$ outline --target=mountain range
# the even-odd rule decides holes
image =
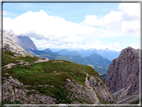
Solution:
[[[48,48],[44,50],[37,50],[37,48],[34,43],[29,37],[23,36],[17,36],[16,40],[13,35],[11,34],[10,36],[14,41],[15,39],[18,45],[19,45],[23,48],[28,52],[36,56],[41,57],[46,57],[50,59],[60,59],[74,62],[79,64],[92,65],[92,66],[97,72],[101,74],[105,74],[106,70],[107,72],[108,67],[111,62],[111,61],[98,54],[100,52],[103,56],[103,54],[107,55],[107,51],[104,50],[98,51],[96,49],[92,50],[69,50],[65,49],[55,52],[53,52]],[[110,53],[108,50],[108,54],[111,54],[111,52],[115,52],[114,51],[110,51]],[[118,56],[113,54],[115,57]]]
[[[83,63],[90,63],[88,65],[84,65],[64,60],[54,59],[50,60],[47,58],[42,58],[33,56],[28,53],[20,46],[15,42],[7,35],[3,34],[2,68],[3,72],[2,73],[2,103],[5,104],[65,104],[123,104],[138,104],[140,99],[139,95],[140,93],[140,88],[141,84],[139,84],[140,71],[139,66],[140,68],[139,58],[141,58],[139,53],[141,49],[134,49],[130,47],[123,49],[118,57],[111,62],[106,73],[105,77],[105,81],[93,68],[94,66],[90,64],[95,62],[100,63],[106,65],[108,60],[99,55],[94,53],[84,58],[78,55],[77,56],[73,56],[67,55],[63,56],[48,49],[42,51],[36,50],[32,50],[31,52],[40,54],[44,52],[44,56],[48,55],[52,56],[68,58],[70,57],[70,60],[77,59],[76,61],[80,60]]]
[[[14,44],[15,45],[9,44],[10,46],[8,47],[14,47],[9,50],[6,50],[10,48],[5,48],[3,52],[3,57],[2,55],[3,60],[2,69],[3,67],[2,78],[2,104],[114,104],[116,103],[114,98],[109,89],[106,85],[105,81],[102,78],[92,67],[86,65],[82,65],[67,61],[63,60],[50,60],[46,58],[41,58],[33,56],[30,56],[30,54],[26,54],[25,56],[21,55],[23,48],[19,46],[19,48],[17,48],[18,44],[14,42],[10,42]],[[4,42],[9,40],[9,37],[8,37],[4,39],[3,45],[5,46],[8,42]],[[15,49],[18,49],[18,51],[11,52]],[[49,50],[45,50],[48,51],[49,53]]]
[[[92,65],[92,66],[97,72],[101,74],[105,74],[105,71],[106,73],[108,67],[111,62],[111,61],[105,58],[104,58],[101,56],[97,54],[95,54],[95,53],[87,57],[82,58],[80,55],[73,56],[71,55],[61,55],[58,53],[57,53],[50,51],[50,50],[49,48],[47,52],[46,50],[48,49],[42,51],[38,50],[32,50],[30,51],[34,54],[33,55],[40,57],[46,57],[50,59],[60,59],[69,61],[74,62],[80,64],[88,65]]]

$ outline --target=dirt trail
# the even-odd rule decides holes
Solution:
[[[4,69],[8,69],[14,67],[16,67],[17,64],[14,63],[10,63],[8,64],[3,67]],[[36,61],[33,62],[35,63],[40,63],[49,61],[49,58],[45,58],[47,59],[39,59]],[[21,59],[20,63],[17,63],[20,64],[21,66],[30,65],[33,63],[26,62],[22,60]]]
[[[47,59],[39,59],[33,63],[38,63],[45,62],[49,61],[49,58],[45,58]]]

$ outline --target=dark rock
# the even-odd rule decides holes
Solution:
[[[10,51],[10,47],[9,44],[5,44],[3,47],[4,50],[6,50]]]
[[[18,36],[17,44],[26,50],[26,51],[31,50],[37,50],[37,48],[34,43],[29,37],[25,36]]]

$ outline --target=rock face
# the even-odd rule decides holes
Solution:
[[[48,104],[55,104],[55,98],[49,97],[51,96],[46,96],[40,93],[36,90],[32,89],[33,90],[26,89],[26,88],[31,86],[25,85],[17,80],[18,79],[15,79],[11,76],[10,76],[7,78],[3,77],[3,81],[2,90],[3,96],[2,100],[4,101],[15,102],[15,101],[19,102],[23,104],[37,104],[41,103]],[[9,75],[8,73],[7,75]],[[35,94],[32,94],[33,93]]]
[[[26,50],[27,52],[31,50],[37,50],[37,48],[33,42],[29,37],[23,36],[18,36],[18,39],[17,44]]]
[[[67,91],[68,89],[70,92],[66,98],[71,100],[71,104],[80,104],[80,100],[82,104],[94,104],[111,103],[115,103],[115,101],[106,84],[103,84],[103,81],[100,79],[96,77],[91,76],[89,80],[88,79],[88,75],[86,78],[85,85],[86,87],[83,86],[73,81],[72,81],[68,78],[66,79],[66,83],[65,87]],[[44,95],[37,90],[31,89],[26,89],[32,86],[28,85],[25,85],[17,80],[18,79],[15,79],[7,73],[6,72],[7,77],[3,77],[2,93],[3,93],[2,101],[8,101],[13,102],[18,101],[19,103],[26,104],[36,104],[40,103],[45,104],[55,104],[57,100],[58,99],[52,98],[54,97]],[[49,85],[48,84],[44,86],[40,85],[37,86],[41,87],[52,87]]]
[[[63,67],[63,72],[59,71],[61,69],[59,65],[63,64],[63,66],[70,66],[72,62],[56,60],[50,60],[47,58],[37,59],[39,60],[34,62],[36,63],[40,63],[39,69],[37,65],[36,65],[28,63],[25,58],[21,58],[23,59],[23,61],[19,59],[17,60],[21,63],[16,65],[19,65],[17,66],[12,62],[7,65],[9,67],[3,69],[2,80],[2,96],[3,94],[2,101],[4,102],[13,103],[17,102],[23,104],[53,104],[63,102],[65,102],[69,104],[104,104],[115,103],[115,99],[113,97],[106,84],[97,72],[93,70],[93,68],[86,66],[87,68],[82,69],[81,65],[75,64],[72,68],[71,66],[72,71],[68,71],[68,68]],[[15,55],[10,57],[12,58],[16,58],[14,56],[17,56],[16,53],[22,54],[24,56],[29,55],[25,50],[9,38],[9,36],[4,34],[3,39],[3,48],[10,51],[15,52]],[[40,66],[44,68],[44,64],[50,64],[52,72],[49,72],[47,67],[44,69],[45,73],[50,73],[49,78],[50,76],[54,79],[50,79],[46,83],[47,77],[42,75],[39,80],[34,80],[32,77],[31,81],[35,81],[30,83],[29,81],[24,83],[25,80],[28,80],[28,78],[34,75],[35,77],[34,76],[35,79],[39,73],[40,76],[40,72],[44,73],[40,67]],[[29,75],[26,73],[30,72],[27,66],[31,66],[30,70],[32,70],[31,74],[33,73],[33,75]],[[58,65],[60,69],[54,70],[53,68]],[[37,71],[31,69],[32,67],[33,66],[37,67]],[[55,87],[58,86],[57,81],[60,81],[60,87]],[[55,81],[54,77],[58,77],[58,80]],[[43,82],[38,84],[35,82],[39,81]],[[17,73],[15,72],[18,67],[18,71]],[[76,75],[76,79],[72,76]],[[24,59],[26,62],[26,64],[24,64]],[[22,70],[24,73],[23,75],[21,72]],[[50,63],[44,63],[48,61]],[[78,70],[78,68],[81,68],[81,70]],[[78,75],[82,75],[79,78]],[[62,88],[58,90],[57,91],[58,88]],[[6,53],[6,51],[2,54]],[[5,58],[4,56],[3,59]],[[43,67],[42,65],[43,62]],[[13,68],[10,67],[12,66]],[[48,83],[53,83],[51,84]]]
[[[28,56],[31,54],[28,53],[20,46],[9,37],[9,35],[5,34],[3,34],[3,49],[6,50],[20,54],[23,56]]]
[[[106,73],[106,81],[107,85],[110,89],[114,96],[117,101],[129,95],[134,95],[139,94],[139,49],[134,49],[130,47],[126,47],[128,48],[123,49],[118,58],[114,59],[111,63]]]
[[[30,53],[31,52],[32,54],[31,50],[37,50],[37,48],[34,43],[29,37],[21,35],[17,35],[13,33],[15,32],[11,31],[3,31],[5,35],[6,34],[7,35],[16,43],[28,52]]]

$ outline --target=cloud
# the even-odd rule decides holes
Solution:
[[[82,25],[91,26],[95,26],[93,27],[99,26],[100,28],[104,28],[108,30],[117,31],[124,33],[136,33],[140,31],[140,4],[138,3],[120,3],[119,8],[120,11],[112,11],[104,16],[105,17],[100,17],[100,18],[94,15],[88,15],[86,16],[84,21],[80,24]]]
[[[87,26],[82,26],[76,23],[70,22],[65,20],[64,18],[52,16],[50,16],[44,11],[42,10],[38,12],[27,11],[29,12],[23,14],[19,16],[14,19],[7,18],[9,17],[3,19],[4,30],[8,30],[11,29],[18,35],[26,35],[30,37],[34,37],[38,39],[43,39],[55,41],[67,42],[71,42],[71,43],[80,41],[82,38],[81,36],[91,35],[90,31],[91,32],[92,32],[96,29],[95,28],[91,28]]]
[[[119,6],[119,8],[123,14],[122,17],[126,20],[139,20],[140,18],[140,4],[138,3],[121,3]]]
[[[10,12],[5,11],[3,11],[3,15],[6,15]]]
[[[41,49],[45,49],[45,45],[47,49],[48,48],[51,47],[49,48],[64,49],[83,49],[87,50],[88,49],[95,49],[93,48],[98,49],[104,49],[108,48],[108,49],[117,51],[121,51],[121,50],[120,46],[118,42],[112,44],[108,44],[108,45],[103,42],[96,39],[95,39],[91,42],[86,42],[78,44],[76,43],[69,43],[61,42],[55,41],[57,42],[47,41],[43,39],[39,40],[38,40],[34,38],[31,39],[36,43],[36,46]]]
[[[22,14],[14,19],[12,19],[8,17],[4,17],[3,20],[3,28],[8,31],[11,30],[16,34],[19,35],[24,35],[28,36],[33,39],[33,40],[38,48],[50,48],[48,47],[57,48],[82,48],[86,49],[91,48],[103,49],[108,48],[112,50],[120,50],[120,46],[119,42],[118,42],[111,44],[105,43],[96,39],[101,38],[108,38],[128,35],[129,37],[134,36],[139,37],[140,33],[140,6],[137,2],[137,4],[130,3],[126,4],[127,3],[122,3],[118,6],[120,11],[112,11],[104,16],[100,17],[95,15],[87,15],[85,16],[85,20],[80,23],[75,23],[67,21],[63,18],[56,16],[49,16],[45,11],[41,10],[38,12],[29,11],[23,14]],[[86,41],[89,37],[90,41],[86,42]],[[130,8],[133,7],[133,9]]]

